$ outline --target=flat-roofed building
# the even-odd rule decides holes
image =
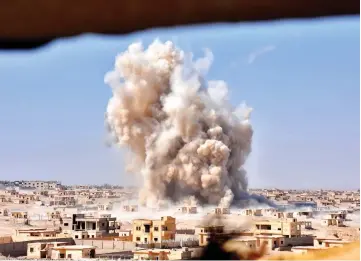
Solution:
[[[217,235],[222,235],[224,232],[224,226],[222,225],[216,225],[212,226],[210,225],[208,226],[197,226],[195,230],[195,234],[198,235],[199,242],[199,246],[203,246],[207,245],[212,234]]]
[[[254,230],[255,235],[279,235],[287,237],[294,237],[301,236],[301,226],[297,221],[297,219],[293,218],[286,218],[288,219],[276,220],[272,220],[256,221],[254,222],[255,228],[255,232]]]
[[[16,229],[15,234],[16,237],[37,237],[42,238],[57,237],[57,236],[59,233],[60,232],[56,229],[42,228],[33,228],[29,229]]]
[[[77,260],[85,258],[95,258],[96,252],[96,247],[94,246],[80,245],[64,245],[66,246],[61,246],[53,247],[51,253],[51,259],[68,259]]]
[[[171,240],[175,240],[176,228],[176,219],[169,216],[164,216],[159,220],[141,219],[137,219],[133,220],[132,232],[133,236],[133,242],[140,243],[158,243],[164,241]]]

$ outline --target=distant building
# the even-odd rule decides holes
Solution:
[[[15,236],[20,237],[37,237],[42,238],[53,237],[57,237],[57,234],[59,234],[59,231],[55,229],[39,228],[32,228],[30,229],[16,229]]]
[[[179,213],[186,214],[196,214],[197,212],[197,207],[193,206],[184,206],[179,208],[178,208],[177,212]]]
[[[136,205],[125,205],[124,207],[123,205],[123,210],[127,212],[137,212],[138,210],[138,206]]]
[[[59,187],[60,185],[61,187],[61,183],[57,181],[20,181],[17,183],[20,187],[33,188],[46,190],[49,189],[54,189]]]
[[[298,208],[315,208],[317,207],[317,203],[312,201],[288,201],[288,204],[292,205]]]
[[[241,215],[246,216],[262,216],[262,210],[260,209],[244,209],[241,211]]]
[[[26,211],[17,210],[13,210],[12,212],[11,210],[11,217],[15,218],[16,219],[27,219],[28,217],[28,212]]]
[[[225,214],[230,214],[230,210],[231,209],[227,208],[218,207],[214,209],[214,214],[220,215]]]

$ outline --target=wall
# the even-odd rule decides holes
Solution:
[[[194,235],[195,233],[195,229],[177,229],[176,232],[177,234],[181,234]]]
[[[103,240],[96,240],[86,239],[84,240],[78,239],[73,240],[75,241],[76,245],[88,245],[97,247],[97,249],[106,249],[113,250],[115,249],[120,251],[125,250],[133,250],[135,247],[135,243],[127,241],[123,241]]]
[[[26,256],[27,254],[27,247],[28,243],[43,242],[68,242],[73,245],[74,243],[73,239],[71,238],[53,238],[49,239],[42,239],[28,241],[0,244],[0,253],[5,256],[17,257],[22,256]]]
[[[292,246],[313,246],[314,242],[314,237],[305,235],[304,236],[288,238],[284,238],[284,245],[287,246],[291,245]]]
[[[14,242],[13,241],[11,236],[3,236],[5,237],[0,237],[0,244],[10,243]]]
[[[142,244],[136,244],[137,247],[144,248],[169,248],[188,247],[198,247],[199,245],[199,241],[197,240],[187,240],[185,241],[169,241],[160,243]]]

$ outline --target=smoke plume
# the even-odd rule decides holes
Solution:
[[[170,42],[155,41],[145,50],[140,42],[130,45],[127,50],[116,57],[115,68],[105,76],[105,82],[111,86],[114,95],[108,102],[106,121],[115,144],[128,147],[132,153],[132,160],[129,160],[127,168],[130,172],[142,174],[144,182],[140,195],[140,200],[143,205],[154,206],[166,201],[178,202],[193,195],[199,204],[207,204],[228,206],[233,202],[251,198],[247,191],[247,177],[243,166],[250,152],[253,131],[249,121],[251,109],[244,106],[234,108],[229,104],[227,84],[223,81],[205,81],[204,76],[214,58],[208,49],[204,58],[194,61]]]

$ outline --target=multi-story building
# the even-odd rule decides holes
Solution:
[[[106,236],[116,232],[115,231],[116,227],[115,226],[116,218],[109,215],[102,215],[99,217],[92,216],[88,216],[84,214],[74,214],[71,216],[66,216],[61,218],[60,224],[61,230],[63,234],[71,234],[75,239],[88,238],[94,238]]]
[[[292,237],[302,236],[301,235],[301,224],[298,223],[296,218],[286,218],[288,219],[276,220],[272,220],[256,221],[255,224],[255,229],[254,234],[257,235],[278,235],[291,238]]]
[[[204,246],[207,245],[212,234],[220,235],[224,233],[224,226],[220,225],[218,226],[197,226],[195,230],[195,234],[198,235],[199,243],[200,246]]]
[[[30,188],[45,189],[54,189],[58,188],[61,184],[60,182],[56,181],[20,181],[18,182],[19,186],[24,187]]]
[[[132,235],[133,233],[133,242],[140,243],[158,243],[164,241],[171,240],[175,240],[176,226],[176,219],[169,216],[161,217],[161,220],[157,220],[139,219],[133,220]]]

